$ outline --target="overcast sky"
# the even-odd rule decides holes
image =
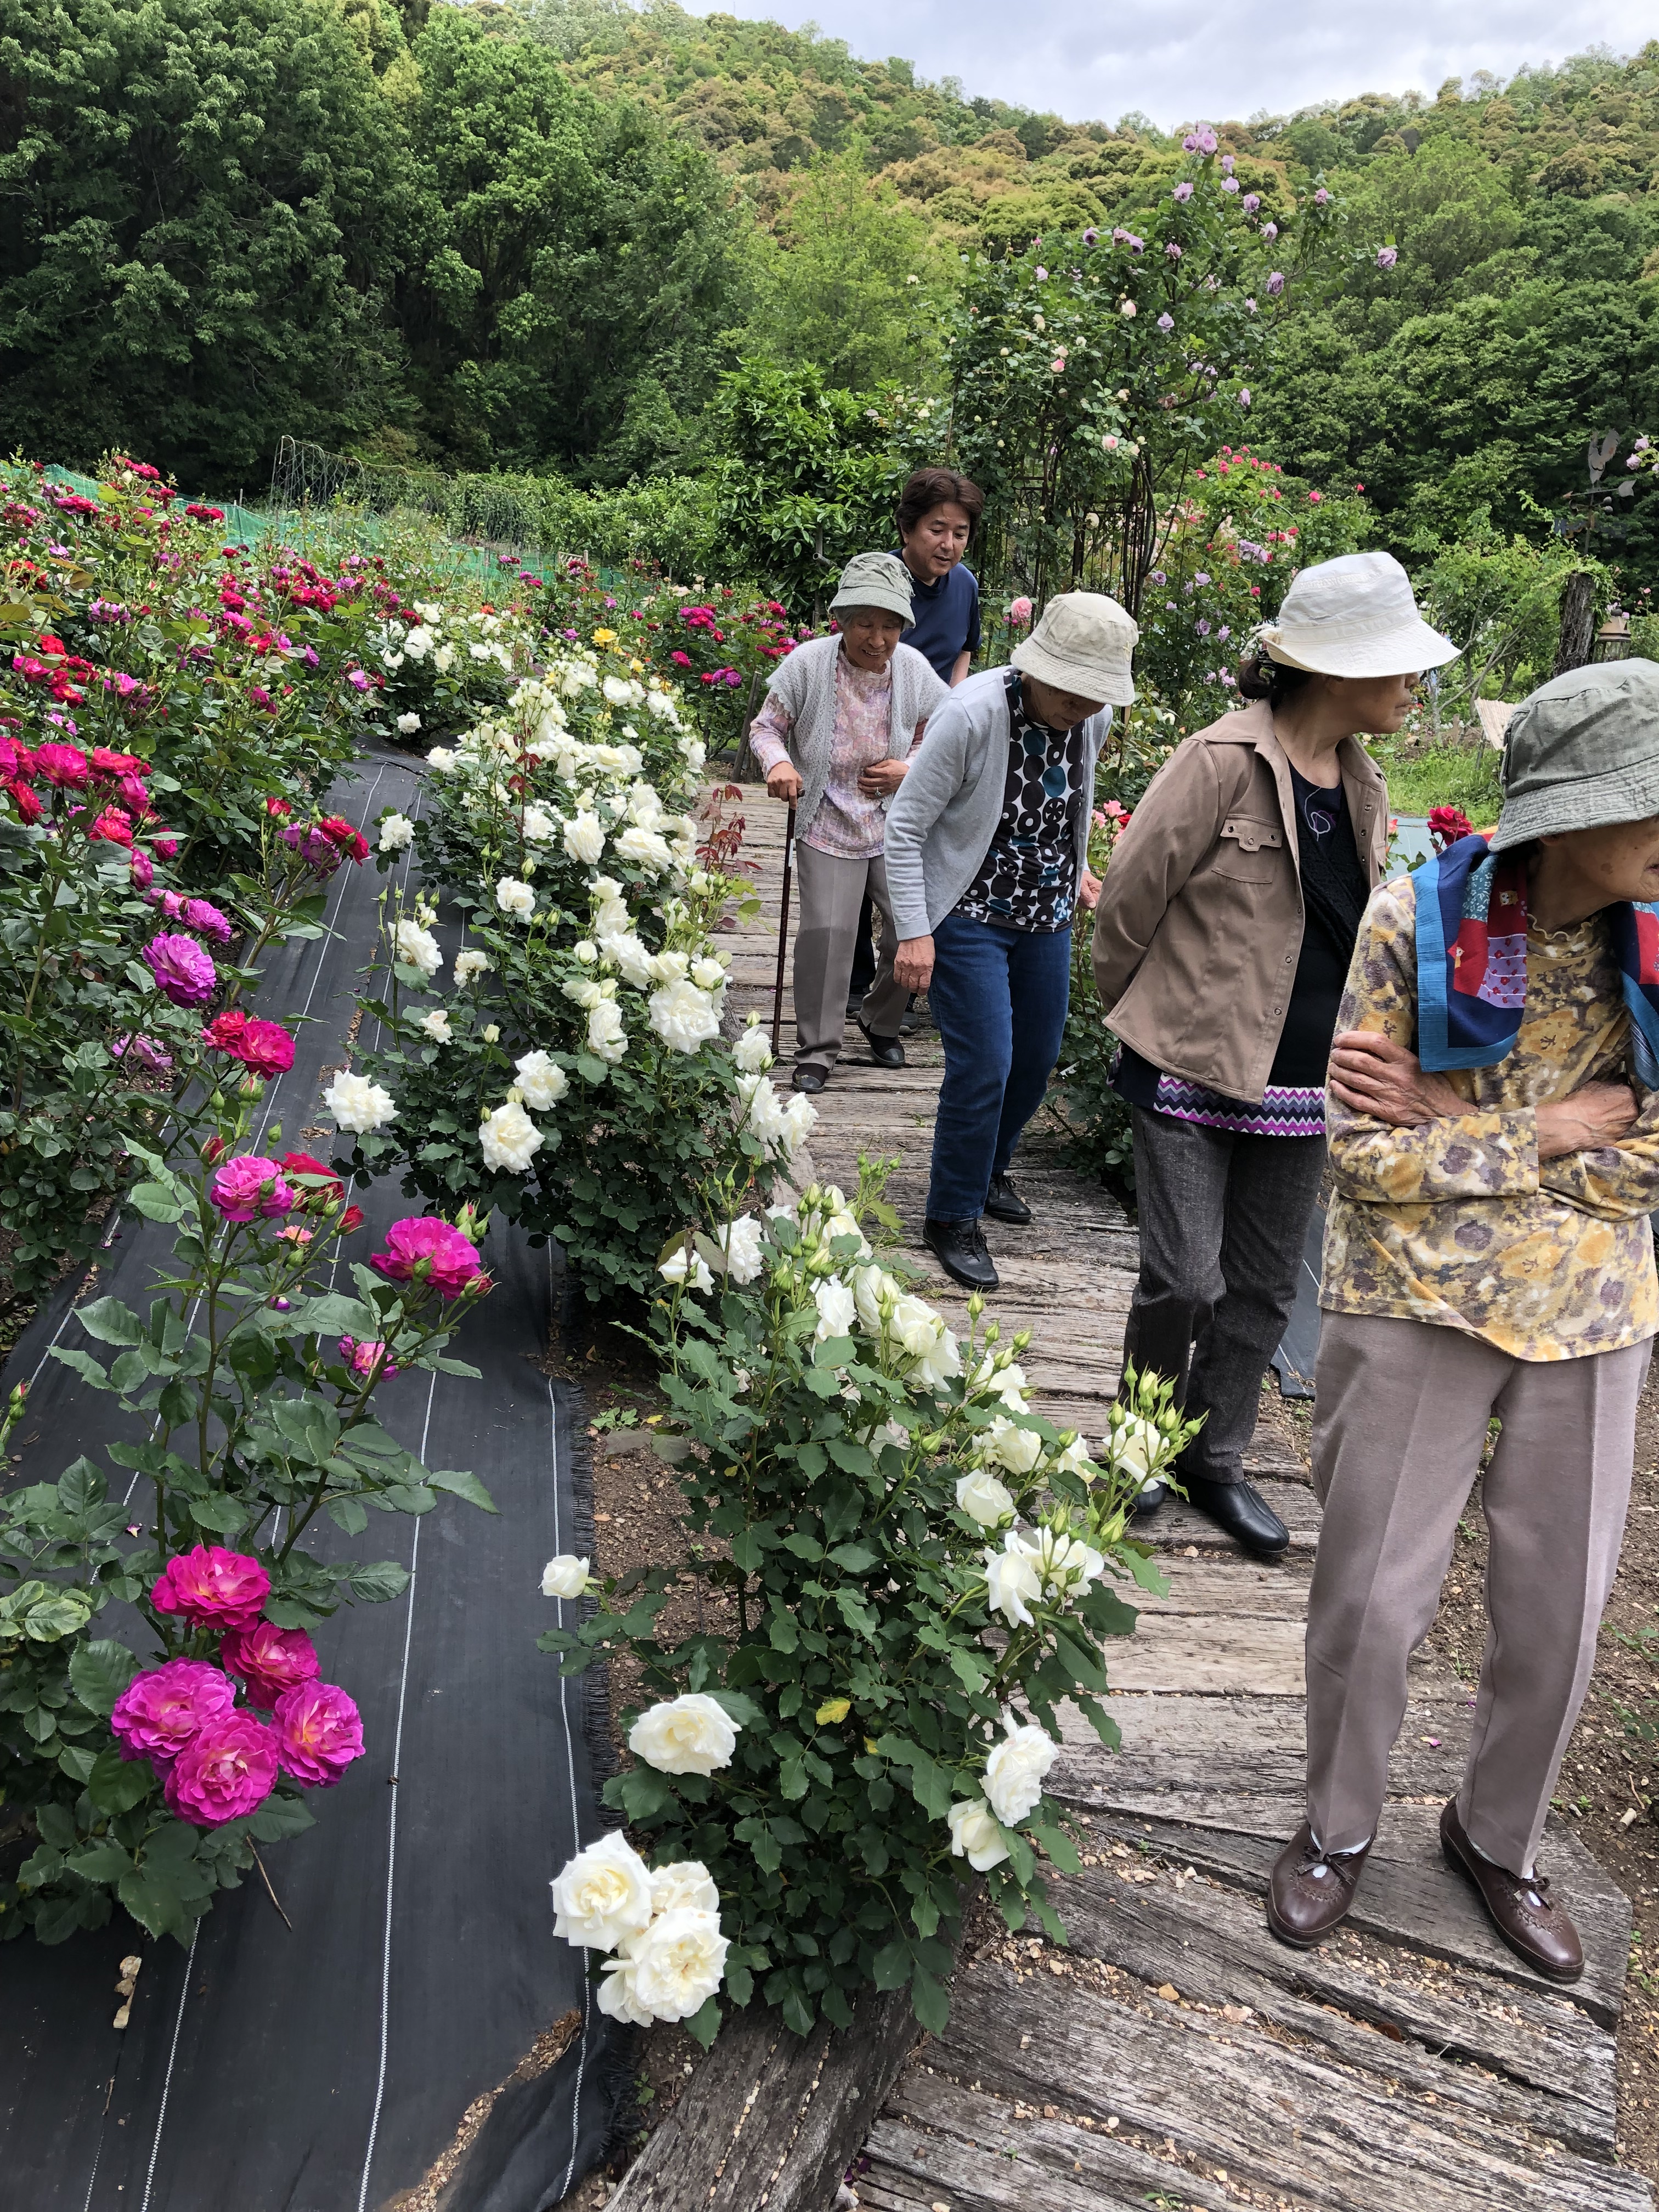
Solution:
[[[966,95],[988,94],[1077,120],[1116,118],[1137,108],[1161,126],[1288,111],[1327,98],[1417,88],[1431,98],[1447,76],[1468,77],[1481,68],[1505,76],[1524,65],[1558,62],[1600,42],[1628,55],[1659,30],[1652,0],[1393,0],[1319,6],[1304,0],[1234,0],[1234,4],[1201,8],[1168,0],[715,0],[720,11],[799,26],[809,20],[867,59],[902,53],[926,78],[959,77]],[[700,12],[713,12],[707,0],[691,0]]]

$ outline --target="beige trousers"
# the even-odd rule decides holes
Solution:
[[[1557,1362],[1522,1362],[1455,1329],[1407,1320],[1324,1313],[1317,1358],[1313,1485],[1325,1509],[1311,1591],[1307,1638],[1308,1816],[1317,1842],[1334,1852],[1358,1847],[1374,1836],[1387,1790],[1389,1757],[1406,1712],[1407,1660],[1434,1620],[1461,1515],[1479,1470],[1491,1415],[1503,1423],[1482,1486],[1490,1540],[1486,1592],[1489,1627],[1458,1811],[1472,1843],[1513,1874],[1530,1874],[1559,1765],[1589,1684],[1601,1621],[1618,1562],[1631,1486],[1636,1411],[1652,1343]]]
[[[843,1038],[857,927],[866,888],[881,915],[882,929],[876,978],[863,999],[860,1018],[872,1035],[896,1038],[908,994],[894,982],[893,964],[896,939],[883,856],[855,860],[827,854],[802,842],[794,848],[799,904],[793,966],[793,990],[797,1037],[796,1064],[830,1069],[839,1054]]]

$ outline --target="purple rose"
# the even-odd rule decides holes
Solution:
[[[302,856],[313,873],[320,877],[331,876],[342,863],[343,854],[334,843],[315,824],[307,828],[291,825],[282,831],[283,841]]]
[[[1252,192],[1245,195],[1241,203],[1243,210],[1248,214],[1254,214],[1261,204],[1260,195]]]
[[[1093,227],[1088,227],[1082,232],[1082,242],[1087,246],[1091,246],[1097,241],[1098,231]]]
[[[143,1035],[126,1034],[117,1038],[111,1046],[112,1055],[118,1060],[126,1060],[146,1069],[164,1073],[173,1066],[173,1057],[156,1041]]]
[[[1328,204],[1331,195],[1328,190],[1322,186],[1316,191],[1313,196],[1314,204],[1318,206],[1323,206]]]
[[[1166,582],[1166,572],[1159,569],[1150,572],[1149,581],[1155,586],[1161,586]]]
[[[1261,235],[1265,240],[1270,241],[1275,239],[1279,235],[1278,226],[1270,222],[1262,226]]]
[[[218,908],[204,899],[192,897],[185,902],[181,917],[191,928],[222,945],[229,945],[234,933],[233,926],[229,920]]]
[[[1257,301],[1252,296],[1246,298],[1244,304],[1247,310],[1249,313],[1254,314],[1258,311]]]
[[[1231,153],[1223,155],[1219,165],[1225,177],[1231,177],[1235,166],[1235,158]]]
[[[277,1699],[273,1713],[280,1737],[281,1765],[296,1780],[310,1786],[329,1786],[338,1782],[348,1765],[364,1753],[362,1719],[354,1701],[343,1688],[310,1679],[286,1690]]]
[[[1283,272],[1275,270],[1269,275],[1266,288],[1269,295],[1276,297],[1282,294],[1285,281]]]
[[[1182,258],[1183,250],[1180,245],[1174,241],[1168,241],[1164,248],[1166,257],[1173,260],[1177,260]]]
[[[1174,319],[1166,312],[1157,318],[1157,328],[1167,333],[1174,329]]]
[[[1238,396],[1238,403],[1243,409],[1248,411],[1251,404],[1251,395],[1248,388],[1241,388]]]
[[[1173,198],[1178,203],[1183,203],[1190,199],[1194,187],[1190,181],[1183,180],[1174,188]]]
[[[1229,175],[1223,179],[1221,188],[1224,192],[1237,193],[1241,188],[1236,178]]]
[[[111,1726],[125,1759],[148,1758],[162,1776],[210,1719],[228,1713],[234,1705],[234,1686],[219,1668],[202,1661],[177,1659],[137,1675],[118,1700],[111,1716]]]
[[[216,987],[216,971],[210,956],[192,939],[181,934],[165,933],[155,937],[143,952],[160,991],[176,1006],[189,1006],[204,1005],[211,998]]]
[[[1382,270],[1389,270],[1395,267],[1398,258],[1397,249],[1392,246],[1386,246],[1379,250],[1376,257],[1376,266]]]
[[[1210,634],[1211,625],[1207,619],[1200,618],[1196,625],[1197,632],[1201,636],[1206,636]]]

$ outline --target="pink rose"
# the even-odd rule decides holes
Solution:
[[[224,1638],[220,1654],[224,1668],[243,1680],[250,1701],[266,1711],[272,1711],[283,1693],[319,1675],[319,1662],[310,1637],[302,1630],[281,1628],[262,1619],[250,1627],[234,1631]]]
[[[204,1042],[234,1057],[254,1073],[264,1077],[288,1071],[294,1065],[295,1039],[279,1023],[249,1018],[240,1008],[222,1012],[202,1032]]]
[[[148,1758],[161,1774],[208,1721],[234,1709],[235,1688],[219,1668],[202,1661],[179,1658],[137,1675],[115,1704],[110,1723],[125,1759]]]
[[[339,1349],[341,1359],[358,1378],[366,1378],[374,1373],[377,1362],[382,1358],[388,1347],[380,1340],[357,1340],[348,1335],[340,1338]],[[380,1369],[379,1381],[390,1381],[400,1371],[395,1364],[388,1361]]]
[[[91,779],[88,758],[78,748],[56,742],[50,742],[35,748],[33,765],[47,781],[61,787],[85,788]]]
[[[270,1795],[276,1779],[279,1755],[277,1737],[273,1729],[243,1710],[210,1718],[177,1759],[167,1778],[164,1795],[169,1808],[178,1816],[204,1828],[216,1827],[256,1811]]]
[[[258,1217],[276,1218],[291,1211],[298,1202],[292,1187],[284,1180],[280,1164],[268,1157],[240,1156],[227,1162],[215,1174],[210,1194],[213,1206],[228,1221],[246,1224]]]
[[[132,888],[140,891],[147,890],[153,881],[153,865],[149,854],[141,848],[135,845],[130,854],[131,878]]]
[[[1012,624],[1023,625],[1031,619],[1033,603],[1029,597],[1022,595],[1014,599],[1010,604],[1007,612],[1007,619]]]
[[[386,1236],[387,1250],[371,1255],[370,1264],[385,1277],[395,1281],[429,1282],[446,1301],[458,1297],[480,1273],[480,1264],[473,1243],[459,1231],[438,1219],[410,1217],[392,1225]]]
[[[281,1738],[280,1764],[294,1778],[305,1784],[327,1786],[337,1782],[349,1765],[364,1753],[361,1717],[353,1699],[338,1686],[310,1680],[284,1692],[275,1707],[275,1722]]]
[[[188,927],[222,945],[230,944],[234,933],[232,922],[216,906],[204,899],[193,897],[185,901],[183,908],[183,917]]]
[[[218,980],[212,959],[193,939],[180,934],[163,933],[144,948],[143,957],[154,975],[158,989],[174,1004],[186,1006],[204,1004],[212,996]],[[161,841],[157,841],[157,851],[162,850]]]
[[[151,1601],[158,1612],[182,1615],[198,1625],[224,1630],[249,1628],[258,1619],[270,1589],[270,1575],[258,1559],[216,1546],[199,1546],[170,1559],[152,1589]]]

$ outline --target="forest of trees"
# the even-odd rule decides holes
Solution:
[[[414,468],[528,472],[596,489],[717,473],[761,393],[854,422],[902,418],[940,447],[951,436],[952,359],[944,339],[978,270],[1113,225],[1151,228],[1185,159],[1179,138],[1137,115],[1077,125],[926,81],[924,60],[857,61],[841,42],[650,0],[0,0],[0,441],[32,454],[85,466],[112,445],[139,451],[204,492],[259,487],[283,434]],[[1341,246],[1286,290],[1249,430],[1290,471],[1366,495],[1392,543],[1421,550],[1477,529],[1538,536],[1583,483],[1589,439],[1659,431],[1659,40],[1625,60],[1598,52],[1504,82],[1486,76],[1397,98],[1368,94],[1289,117],[1212,123],[1265,226],[1328,191]],[[1659,550],[1638,525],[1626,548],[1631,569],[1659,584]]]

